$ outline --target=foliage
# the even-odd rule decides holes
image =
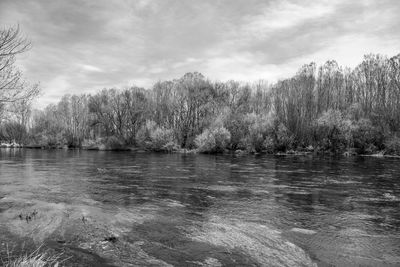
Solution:
[[[33,114],[32,118],[34,126],[30,129],[30,133],[32,136],[32,140],[33,142],[42,146],[47,146],[51,147],[56,146],[60,146],[66,143],[64,132],[64,128],[61,121],[58,119],[57,112],[57,107],[54,105],[48,105],[44,111],[38,111]]]
[[[293,149],[294,145],[294,138],[293,136],[288,129],[284,124],[280,123],[276,128],[275,133],[274,147],[276,151],[281,151],[285,152],[288,150]]]
[[[229,131],[224,127],[220,124],[212,127],[212,128],[204,130],[204,132],[199,135],[195,138],[195,143],[197,148],[199,152],[206,153],[214,153],[223,152],[227,147],[230,141],[231,135]]]
[[[208,129],[207,128],[204,132],[196,137],[195,142],[197,148],[199,152],[217,152],[215,151],[216,145],[216,141],[214,136],[210,130]]]
[[[137,143],[141,146],[147,149],[155,151],[174,151],[180,148],[176,143],[172,129],[167,129],[163,127],[159,127],[154,121],[147,121],[143,126],[138,132],[136,136]]]
[[[358,153],[363,154],[370,154],[376,152],[376,150],[381,149],[384,142],[384,136],[381,131],[378,130],[372,123],[369,119],[362,118],[357,121],[353,122],[351,129],[352,141],[352,147],[356,148]]]
[[[241,149],[246,149],[246,137],[249,133],[248,130],[249,132],[248,126],[245,119],[245,115],[236,113],[230,113],[225,122],[226,128],[231,134],[230,148],[234,150]]]
[[[160,127],[156,127],[154,131],[150,133],[151,146],[152,150],[157,151],[169,151],[176,150],[177,146],[174,140],[173,130],[169,129],[168,129]]]
[[[390,138],[385,142],[386,154],[395,155],[400,156],[400,139],[398,136],[394,136]]]
[[[2,140],[6,141],[9,143],[17,142],[15,143],[19,144],[23,144],[26,142],[27,138],[27,132],[25,126],[16,122],[7,122],[1,125],[0,126],[0,140]]]
[[[273,134],[274,130],[275,117],[271,114],[263,115],[259,115],[252,113],[247,115],[245,121],[247,122],[248,130],[248,134],[246,138],[247,150],[253,151],[260,152],[267,149],[267,145],[269,148],[272,146],[267,144]],[[269,140],[266,141],[267,136]]]
[[[177,79],[157,82],[150,90],[137,87],[104,89],[92,95],[65,95],[58,103],[49,105],[43,110],[31,110],[31,101],[38,91],[38,86],[29,86],[15,67],[16,55],[25,52],[30,46],[30,42],[20,36],[19,27],[0,31],[0,40],[9,42],[16,52],[12,53],[0,42],[0,97],[0,139],[4,140],[38,144],[46,146],[95,147],[102,149],[123,149],[129,146],[137,146],[156,151],[170,151],[196,148],[202,152],[220,152],[226,149],[256,152],[283,152],[295,149],[318,148],[324,151],[338,152],[351,149],[361,153],[371,153],[385,149],[389,153],[397,153],[397,138],[400,128],[400,54],[391,58],[380,55],[366,55],[360,64],[353,69],[343,68],[333,59],[320,66],[313,63],[303,65],[294,76],[272,84],[262,81],[247,83],[234,81],[212,82],[198,72],[187,73]],[[10,76],[15,82],[13,89],[9,91],[3,86],[9,83]]]
[[[124,147],[124,142],[117,137],[115,136],[112,136],[105,138],[103,142],[103,143],[104,146],[99,147],[103,150],[123,150],[125,146]]]
[[[351,137],[349,135],[351,123],[350,121],[344,119],[341,112],[339,110],[329,109],[322,114],[316,121],[315,126],[315,135],[319,144],[321,145],[323,150],[329,150],[333,151],[345,148],[347,145]]]

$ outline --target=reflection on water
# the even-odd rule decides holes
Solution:
[[[42,244],[53,252],[62,251],[71,258],[66,265],[82,264],[101,266],[310,266],[400,266],[400,161],[392,159],[285,157],[263,156],[223,156],[81,151],[54,151],[2,149],[0,155],[0,232],[1,240],[0,255],[4,255],[6,244],[14,246],[16,251]],[[27,221],[18,217],[37,209],[38,215]]]

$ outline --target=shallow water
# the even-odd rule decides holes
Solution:
[[[328,158],[300,157],[196,155],[50,150],[0,149],[0,257],[7,258],[7,246],[12,256],[39,246],[51,253],[63,253],[66,266],[325,266],[400,266],[400,160],[368,158]],[[35,209],[38,215],[31,215]],[[32,217],[26,221],[26,214]]]

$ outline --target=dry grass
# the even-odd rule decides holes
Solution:
[[[16,258],[12,257],[7,245],[7,260],[2,260],[2,266],[9,267],[57,267],[62,266],[61,264],[68,259],[62,259],[63,253],[59,253],[55,255],[50,255],[47,251],[41,252],[42,245],[40,246],[34,251],[29,254],[22,255]]]

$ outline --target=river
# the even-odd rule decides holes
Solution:
[[[400,160],[373,158],[336,158],[328,157],[252,155],[241,156],[217,155],[197,155],[67,150],[0,149],[0,257],[6,258],[7,254],[16,255],[40,246],[49,253],[63,253],[65,266],[400,266]]]

